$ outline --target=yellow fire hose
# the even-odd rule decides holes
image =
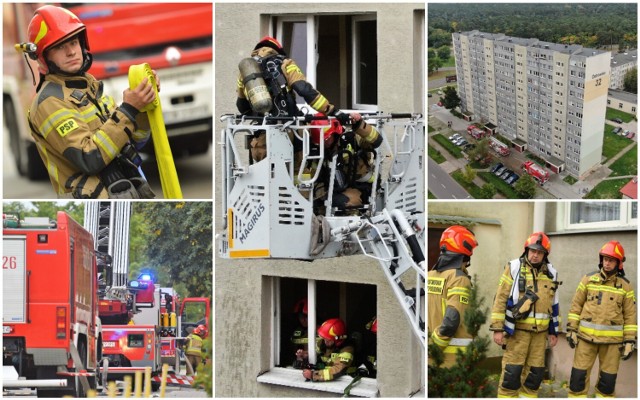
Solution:
[[[173,158],[169,144],[163,117],[162,112],[161,102],[157,91],[157,87],[153,73],[148,63],[144,63],[130,66],[128,76],[130,89],[135,89],[146,76],[156,92],[156,96],[153,102],[144,107],[141,111],[147,112],[150,124],[154,148],[157,161],[163,194],[165,199],[181,199],[183,198]]]

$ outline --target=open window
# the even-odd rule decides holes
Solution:
[[[310,83],[334,104],[343,109],[364,109],[376,111],[378,102],[377,87],[378,64],[377,59],[377,21],[374,13],[360,15],[332,14],[288,16],[274,16],[275,37],[281,42],[289,56],[296,61]],[[298,98],[299,107],[304,105],[304,99]]]
[[[353,376],[345,375],[331,382],[305,382],[302,376],[302,370],[292,368],[298,344],[291,341],[294,330],[301,330],[301,322],[298,317],[299,308],[295,306],[301,300],[306,298],[308,303],[308,344],[314,343],[312,337],[316,337],[317,328],[326,320],[332,318],[341,318],[346,324],[349,340],[355,349],[354,360],[349,372],[355,374],[356,369],[367,360],[371,361],[377,353],[376,335],[366,327],[376,315],[377,305],[377,289],[375,285],[329,281],[321,281],[291,278],[274,278],[269,280],[272,284],[272,303],[274,310],[272,324],[272,351],[269,371],[257,377],[259,382],[338,393],[342,393],[346,387],[353,380]],[[375,397],[378,391],[376,381],[372,378],[362,378],[361,382],[353,388],[352,395],[367,397]],[[309,363],[316,364],[315,346],[309,345]]]

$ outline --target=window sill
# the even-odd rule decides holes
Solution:
[[[261,383],[279,385],[311,390],[342,394],[344,390],[351,382],[353,378],[349,376],[343,376],[333,381],[327,382],[318,382],[306,381],[302,376],[302,371],[297,369],[276,367],[257,377],[257,381]],[[370,378],[363,378],[351,388],[350,395],[360,397],[378,397],[377,380]]]

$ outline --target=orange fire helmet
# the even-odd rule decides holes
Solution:
[[[446,229],[443,233],[440,240],[440,247],[441,251],[445,250],[450,252],[462,254],[468,256],[472,256],[474,248],[478,246],[478,243],[473,233],[465,227],[457,225],[455,225]]]
[[[541,232],[533,232],[528,238],[525,243],[524,247],[526,252],[527,249],[533,249],[545,252],[547,256],[550,254],[551,246],[550,240],[545,233]]]
[[[612,240],[603,245],[599,252],[600,260],[600,265],[602,265],[602,257],[606,256],[614,258],[618,260],[618,270],[623,271],[623,262],[626,261],[624,249],[622,245],[618,241]]]

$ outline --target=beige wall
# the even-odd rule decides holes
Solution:
[[[552,120],[552,128],[550,133],[551,145],[550,150],[554,156],[562,160],[565,160],[566,126],[568,100],[567,96],[569,75],[569,55],[555,51],[553,55],[554,68],[552,113],[550,117]],[[555,99],[559,99],[562,104],[557,104]],[[559,97],[555,95],[556,92],[560,93]],[[559,61],[561,65],[557,65]],[[559,77],[557,74],[561,74]]]
[[[524,242],[534,229],[534,202],[440,202],[430,201],[428,205],[429,227],[442,227],[451,225],[439,225],[433,221],[435,217],[448,216],[484,219],[469,227],[474,233],[479,243],[471,259],[470,273],[478,276],[477,285],[480,293],[485,299],[485,306],[491,308],[499,278],[507,262],[522,255]],[[572,297],[582,276],[587,273],[598,269],[598,253],[601,246],[610,240],[619,240],[625,249],[627,260],[624,265],[628,280],[637,288],[637,227],[609,232],[596,231],[590,232],[581,231],[573,233],[559,232],[564,216],[564,206],[570,203],[546,202],[537,204],[539,214],[536,214],[551,240],[552,248],[549,259],[558,270],[559,278],[563,283],[559,288],[561,324],[563,330],[566,325],[566,319]],[[503,353],[497,346],[491,345],[488,356],[499,356]],[[492,337],[487,324],[481,330],[481,335]]]
[[[337,397],[333,394],[258,383],[256,377],[270,367],[270,289],[274,276],[370,284],[377,286],[377,315],[380,326],[394,326],[393,331],[381,329],[378,333],[378,371],[377,382],[380,395],[384,397],[406,397],[419,390],[424,382],[425,365],[423,347],[418,343],[392,290],[377,262],[362,256],[312,262],[264,260],[246,261],[215,259],[215,307],[216,323],[215,392],[217,397]],[[414,80],[421,61],[415,58],[415,54],[424,54],[424,50],[416,48],[414,27],[424,12],[424,4],[307,4],[216,4],[214,13],[215,21],[216,116],[236,112],[235,95],[238,62],[247,55],[261,37],[270,33],[267,14],[351,13],[376,12],[378,25],[378,89],[379,109],[386,112],[424,112],[424,94],[421,86]],[[216,197],[221,199],[219,173],[216,173]],[[216,149],[216,172],[220,167],[220,152]],[[216,218],[217,232],[221,229],[221,217]],[[223,128],[220,122],[216,120],[217,133]]]
[[[528,109],[527,64],[527,47],[520,45],[514,45],[514,52],[515,58],[514,62],[515,66],[517,114],[517,138],[528,144]]]

